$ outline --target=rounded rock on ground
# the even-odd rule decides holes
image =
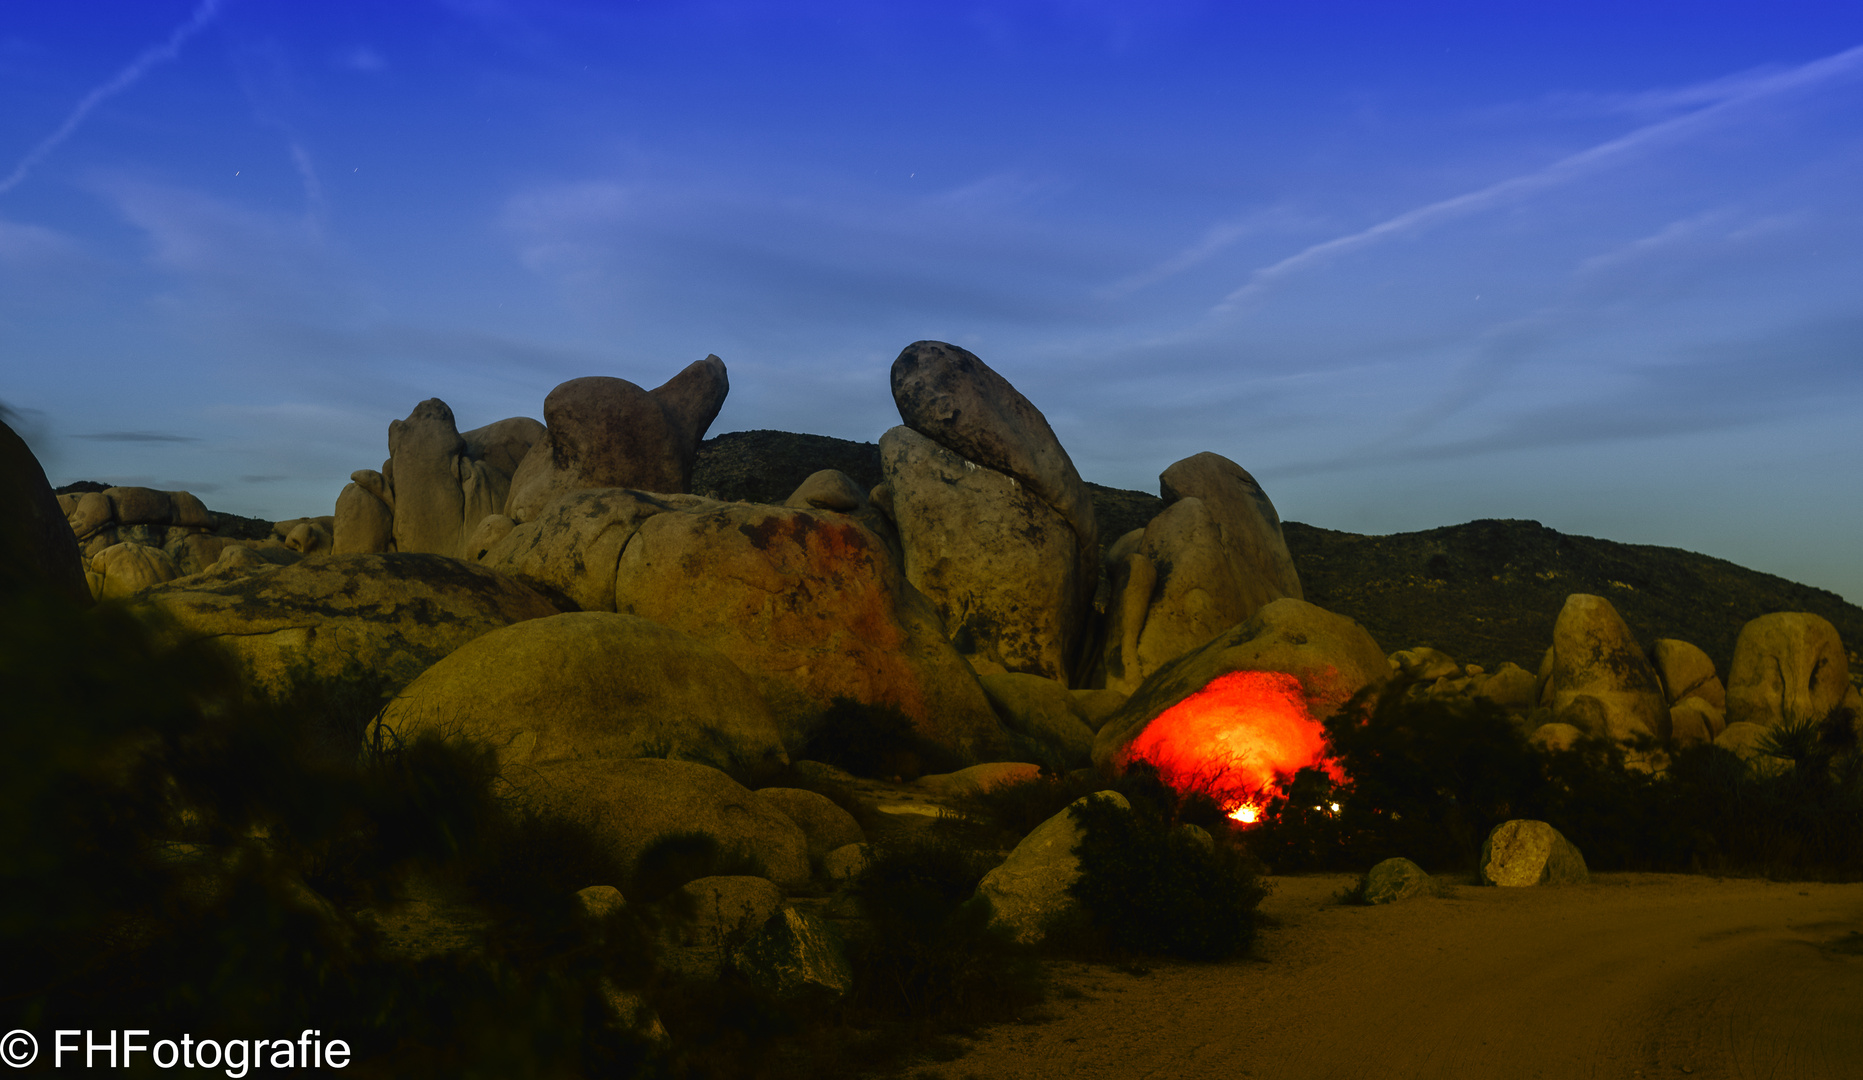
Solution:
[[[620,910],[626,906],[625,898],[618,888],[610,885],[594,885],[578,890],[576,894],[580,908],[588,916],[595,919],[604,918],[613,912]]]
[[[991,925],[1005,929],[1018,943],[1033,944],[1043,940],[1052,928],[1078,915],[1079,901],[1068,889],[1081,875],[1077,849],[1085,833],[1069,810],[1089,799],[1106,799],[1129,811],[1131,805],[1115,790],[1088,794],[1039,825],[1022,839],[1004,862],[984,876],[976,891],[992,905]]]
[[[846,883],[858,878],[872,861],[871,846],[866,843],[852,843],[832,850],[823,857],[823,875],[829,881],[835,883]]]
[[[1071,690],[1076,714],[1096,733],[1114,713],[1124,705],[1130,695],[1115,689],[1099,688]]]
[[[1572,749],[1587,733],[1574,725],[1560,722],[1551,722],[1538,725],[1529,737],[1529,744],[1544,752],[1553,752]]]
[[[780,1000],[817,996],[832,999],[842,997],[854,987],[854,971],[839,931],[831,923],[812,913],[784,904],[745,941],[729,951],[730,967],[742,978]]]
[[[1369,905],[1379,905],[1397,902],[1421,894],[1429,887],[1430,876],[1419,865],[1405,858],[1395,857],[1383,860],[1367,871],[1363,891],[1363,902]]]
[[[683,885],[657,904],[662,913],[661,958],[668,968],[687,977],[716,978],[720,974],[731,949],[750,939],[783,904],[782,890],[766,878],[741,875],[721,875],[698,878]]]
[[[101,599],[122,599],[141,593],[157,585],[174,580],[180,576],[179,568],[168,554],[160,549],[134,543],[120,543],[107,548],[93,556],[90,561],[91,569],[100,579],[97,597]]]
[[[866,836],[853,815],[825,795],[807,789],[774,787],[757,789],[757,794],[788,816],[803,832],[807,840],[809,854],[812,859],[824,857],[830,852],[845,846],[865,843]]]
[[[1009,730],[1037,741],[1043,748],[1061,757],[1068,767],[1085,765],[1091,754],[1094,731],[1079,714],[1072,694],[1064,684],[1042,676],[1013,672],[979,676],[978,680],[1000,719]]]
[[[1584,884],[1590,879],[1582,854],[1560,833],[1546,822],[1517,819],[1495,826],[1484,841],[1479,864],[1479,875],[1483,884],[1518,887],[1546,884]]]

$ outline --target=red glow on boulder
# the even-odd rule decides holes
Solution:
[[[1252,823],[1278,788],[1277,776],[1290,776],[1304,767],[1320,766],[1337,781],[1344,777],[1327,757],[1323,729],[1307,710],[1301,686],[1296,677],[1282,672],[1240,671],[1223,675],[1157,716],[1120,756],[1121,762],[1148,761],[1157,767],[1162,779],[1177,789],[1207,789],[1231,817],[1245,824]]]

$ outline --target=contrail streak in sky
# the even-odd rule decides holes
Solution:
[[[1686,115],[1655,123],[1567,157],[1536,172],[1513,177],[1483,188],[1419,207],[1357,232],[1313,245],[1274,264],[1255,271],[1248,282],[1228,295],[1211,313],[1223,313],[1256,296],[1278,279],[1350,252],[1531,193],[1553,187],[1652,142],[1686,133],[1711,123],[1730,110],[1763,98],[1854,74],[1863,61],[1863,45],[1780,73],[1750,80],[1740,92]]]
[[[32,169],[75,132],[91,111],[105,100],[127,89],[158,65],[173,60],[184,44],[208,25],[218,13],[224,0],[203,0],[188,21],[176,28],[163,43],[149,48],[113,77],[87,94],[77,105],[59,128],[29,151],[8,176],[0,182],[0,195],[4,195],[23,181]]]

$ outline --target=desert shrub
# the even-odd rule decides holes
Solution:
[[[876,1016],[943,1023],[1001,1020],[1040,1000],[1040,975],[1035,963],[1000,930],[990,928],[991,909],[987,899],[976,896],[976,886],[997,861],[991,856],[935,833],[876,842],[870,862],[853,887],[868,922],[868,931],[853,948],[856,980],[853,1007]]]
[[[0,1018],[7,1027],[159,1027],[224,1038],[311,1027],[350,1042],[360,1074],[533,1076],[647,1067],[654,1050],[604,1024],[603,984],[638,985],[646,977],[641,941],[621,925],[578,918],[562,882],[532,874],[529,894],[515,887],[523,868],[506,868],[507,899],[480,947],[418,962],[390,953],[358,909],[391,896],[404,876],[421,868],[444,875],[513,858],[538,838],[533,826],[511,822],[492,790],[493,758],[484,748],[423,739],[371,756],[320,750],[331,730],[354,732],[370,695],[265,701],[239,684],[232,666],[210,648],[149,627],[125,609],[108,603],[89,609],[28,596],[0,612],[0,680],[9,694],[3,722],[11,750],[0,762]]]
[[[883,703],[864,703],[848,697],[836,697],[824,712],[797,757],[828,763],[855,775],[867,777],[900,776],[911,780],[922,774],[949,771],[963,765],[952,752],[920,736],[910,718],[896,706]]]
[[[1249,847],[1278,871],[1361,868],[1399,854],[1435,871],[1472,868],[1489,829],[1510,818],[1534,816],[1543,806],[1546,783],[1539,756],[1504,710],[1485,700],[1459,701],[1412,697],[1400,681],[1361,693],[1323,722],[1330,749],[1347,780],[1336,786],[1321,769],[1304,770],[1264,809],[1263,820],[1249,831]]]
[[[1141,760],[1110,776],[1086,770],[1061,773],[1044,772],[1029,779],[1000,784],[987,791],[973,791],[957,801],[959,811],[965,818],[994,830],[993,841],[1010,847],[1046,820],[1059,813],[1081,797],[1100,791],[1117,791],[1130,801],[1146,803],[1172,824],[1195,824],[1213,833],[1226,832],[1230,824],[1219,803],[1208,790],[1195,787],[1181,791],[1164,781],[1154,764]]]
[[[1488,830],[1511,817],[1545,820],[1576,844],[1593,870],[1701,871],[1846,878],[1863,877],[1863,761],[1849,709],[1815,721],[1774,730],[1761,751],[1789,768],[1751,768],[1728,750],[1703,744],[1663,752],[1649,739],[1627,743],[1596,736],[1554,753],[1535,750],[1504,712],[1486,703],[1445,701],[1407,694],[1400,683],[1378,692],[1363,694],[1324,722],[1331,750],[1346,779],[1337,786],[1320,770],[1303,770],[1247,834],[1249,848],[1278,870],[1361,869],[1389,856],[1403,855],[1434,871],[1472,869]]]
[[[1129,811],[1108,799],[1091,799],[1069,810],[1084,830],[1077,850],[1081,874],[1070,890],[1080,901],[1099,936],[1113,949],[1201,960],[1225,959],[1244,951],[1253,941],[1256,907],[1267,894],[1259,863],[1230,842],[1227,828],[1222,828],[1208,849],[1146,799],[1132,800]]]

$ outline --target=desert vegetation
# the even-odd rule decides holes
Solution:
[[[1518,720],[1488,701],[1429,698],[1398,681],[1365,692],[1324,722],[1329,747],[1347,778],[1339,784],[1318,769],[1301,770],[1271,802],[1247,844],[1278,871],[1361,870],[1387,857],[1404,856],[1433,871],[1472,871],[1489,830],[1509,819],[1545,820],[1578,846],[1592,869],[1670,871],[1827,880],[1863,880],[1863,765],[1854,718],[1849,707],[1771,729],[1751,762],[1712,742],[1661,750],[1652,741],[1586,737],[1569,747],[1542,749],[1532,745]]]

